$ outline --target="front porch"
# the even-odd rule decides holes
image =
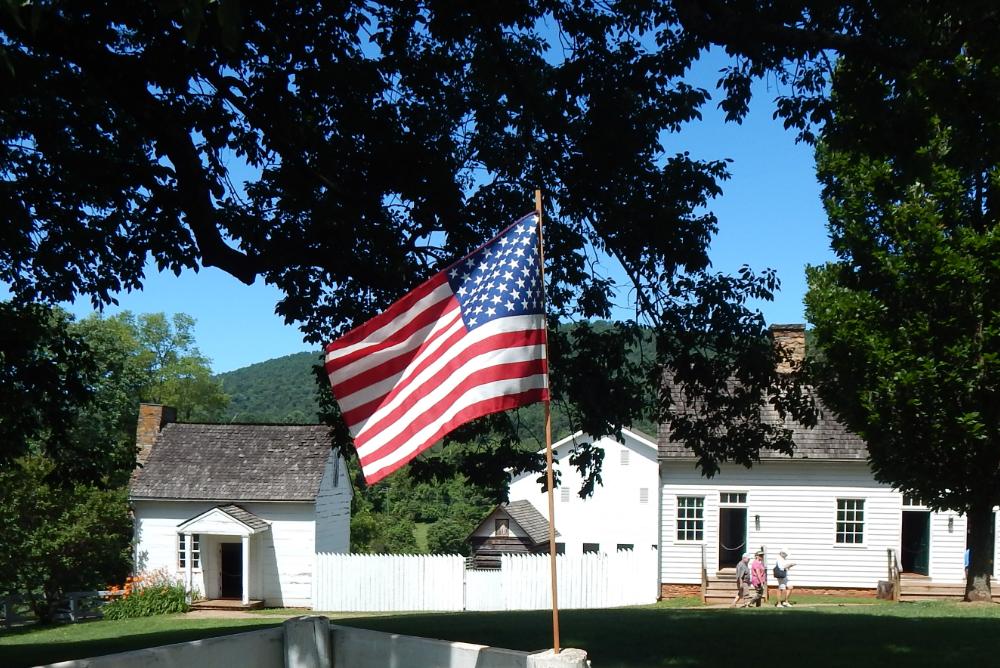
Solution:
[[[184,559],[184,577],[187,590],[192,598],[204,595],[204,600],[192,607],[204,609],[250,609],[263,607],[260,577],[250,577],[260,569],[256,561],[261,553],[260,534],[270,531],[270,524],[240,506],[230,504],[217,506],[183,522],[177,528],[181,546],[191,546]],[[200,587],[196,585],[195,569],[200,570]]]
[[[240,600],[232,599],[204,599],[191,604],[191,610],[213,610],[240,611],[260,609],[264,607],[264,600],[250,600],[246,603]]]

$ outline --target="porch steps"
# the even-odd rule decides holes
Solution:
[[[224,599],[207,599],[191,603],[191,610],[226,610],[231,611],[261,609],[264,607],[264,600],[250,600],[245,606],[240,600]]]
[[[901,581],[900,594],[900,601],[962,600],[965,595],[965,583],[952,583],[934,582],[927,578],[911,578],[903,577]],[[1000,591],[993,591],[993,602],[1000,602]]]
[[[728,604],[732,602],[736,595],[737,591],[735,573],[731,568],[728,572],[724,571],[717,573],[714,577],[710,576],[707,581],[705,600],[706,604]]]

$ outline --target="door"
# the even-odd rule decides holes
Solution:
[[[925,575],[929,575],[930,511],[902,511],[900,566],[903,572]]]
[[[735,567],[746,550],[747,508],[732,508],[722,507],[720,511],[719,550],[719,568]]]
[[[242,599],[242,590],[243,576],[242,543],[222,543],[220,559],[220,598],[233,598]]]

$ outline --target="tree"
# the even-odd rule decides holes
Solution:
[[[995,92],[1000,86],[1000,45],[995,37],[1000,21],[1000,7],[986,3],[699,2],[675,1],[684,28],[706,41],[722,45],[738,58],[721,79],[729,94],[724,104],[733,119],[746,113],[752,78],[770,75],[786,86],[778,98],[778,114],[807,141],[822,140],[817,160],[837,263],[808,270],[807,318],[813,323],[819,354],[811,369],[823,398],[843,422],[867,440],[875,476],[934,507],[967,513],[972,560],[966,589],[969,600],[990,600],[989,576],[993,551],[992,507],[996,505],[1000,462],[997,384],[998,324],[997,211],[1000,120],[996,113]]]
[[[284,291],[276,311],[301,327],[310,342],[322,343],[378,312],[445,262],[464,254],[530,208],[532,188],[546,189],[549,316],[553,332],[553,391],[582,415],[580,426],[596,436],[614,432],[644,415],[635,399],[658,388],[668,366],[689,394],[713,394],[705,409],[743,422],[750,437],[737,448],[706,436],[696,446],[707,468],[728,457],[750,462],[759,447],[790,448],[788,434],[767,429],[746,406],[764,400],[781,406],[789,390],[773,373],[773,358],[744,370],[743,361],[768,355],[762,315],[746,306],[747,297],[767,298],[778,285],[773,273],[721,277],[711,272],[706,248],[717,223],[706,207],[727,175],[724,159],[702,161],[669,149],[669,135],[697,117],[709,94],[681,79],[704,42],[679,29],[671,4],[527,1],[470,7],[434,0],[411,2],[203,3],[184,0],[174,3],[23,4],[6,0],[0,13],[3,64],[0,68],[0,193],[9,221],[0,240],[0,274],[18,300],[60,300],[82,295],[106,304],[115,290],[141,288],[147,259],[174,272],[214,266],[249,284],[259,277]],[[496,430],[495,446],[459,463],[470,476],[496,479],[519,456],[509,421],[487,418],[454,436],[462,440]],[[637,312],[634,321],[615,324],[612,332],[559,334],[559,322],[610,316],[619,288],[599,268],[606,257],[621,265]],[[621,361],[642,336],[637,322],[648,322],[668,344],[626,374],[607,366],[588,374],[595,360]],[[726,378],[736,375],[751,392],[729,393]],[[686,429],[692,443],[713,429]]]
[[[130,569],[131,521],[124,489],[104,490],[85,484],[65,485],[53,484],[54,463],[42,457],[28,456],[17,459],[9,466],[0,468],[0,542],[5,546],[0,552],[0,593],[27,594],[36,615],[43,621],[50,620],[64,592],[98,589],[112,582],[121,582]]]
[[[924,178],[905,183],[891,158],[876,158],[847,151],[822,150],[819,163],[838,262],[809,269],[808,314],[823,356],[814,366],[820,392],[841,420],[866,439],[875,476],[936,509],[956,510],[968,516],[971,554],[967,592],[968,600],[991,600],[989,580],[992,571],[994,508],[1000,501],[1000,304],[996,296],[1000,286],[1000,230],[994,209],[976,197],[975,177],[950,164],[949,153],[961,149],[951,143],[948,129],[940,126],[924,152]]]

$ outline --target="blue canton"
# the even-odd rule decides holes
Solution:
[[[463,321],[470,330],[502,317],[539,314],[542,310],[541,270],[538,249],[537,222],[533,214],[519,220],[500,235],[475,252],[446,270],[450,286],[460,305]]]

